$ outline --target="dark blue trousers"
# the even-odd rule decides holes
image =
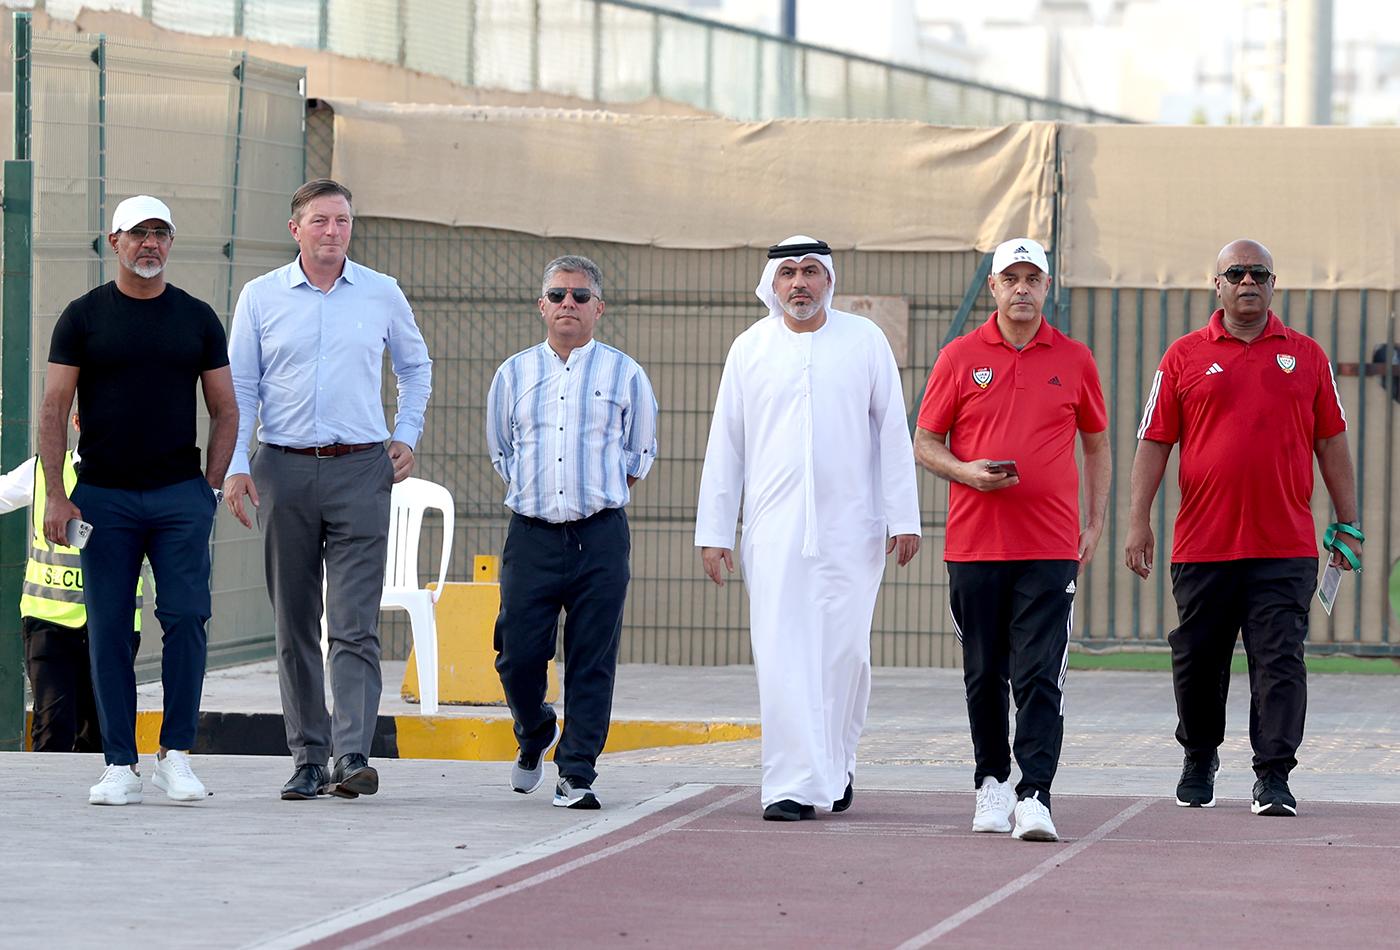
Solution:
[[[138,760],[135,736],[136,698],[134,668],[136,641],[134,626],[136,585],[143,557],[150,560],[155,584],[156,616],[162,626],[162,671],[164,714],[159,744],[166,748],[189,750],[195,742],[207,652],[206,623],[211,614],[209,537],[217,504],[212,489],[202,477],[147,491],[104,488],[79,482],[71,497],[94,530],[81,555],[94,693],[107,764],[134,765]]]
[[[557,713],[546,701],[548,663],[555,657],[559,612],[566,611],[564,634],[564,728],[553,758],[560,775],[580,779],[591,785],[596,777],[595,762],[605,743],[609,728],[623,608],[630,576],[630,536],[627,517],[621,508],[605,510],[575,523],[553,524],[517,514],[512,517],[500,567],[501,607],[495,629],[496,665],[514,721],[516,738],[523,752],[544,750],[552,736]]]

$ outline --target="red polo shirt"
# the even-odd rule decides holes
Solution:
[[[1346,422],[1329,360],[1319,343],[1287,327],[1270,311],[1264,332],[1247,344],[1230,335],[1223,326],[1223,311],[1217,310],[1205,328],[1180,338],[1168,348],[1155,375],[1137,437],[1168,444],[1180,442],[1179,480],[1182,495],[1172,543],[1172,562],[1209,562],[1248,558],[1317,557],[1318,548],[1310,505],[1314,486],[1314,441],[1345,432]]]
[[[957,482],[950,483],[945,545],[945,561],[1077,559],[1080,526],[1078,472],[1074,453],[1076,431],[1101,432],[1108,424],[1097,367],[1087,346],[1064,335],[1043,319],[1035,336],[1020,352],[1002,338],[995,313],[983,326],[947,345],[937,359],[918,415],[918,426],[936,433],[948,433],[948,446],[959,459],[1016,460],[1020,482],[1015,486],[983,493]]]

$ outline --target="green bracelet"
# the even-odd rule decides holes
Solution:
[[[1355,572],[1360,573],[1362,569],[1359,559],[1346,544],[1333,544],[1339,532],[1349,535],[1364,543],[1366,537],[1358,528],[1346,523],[1333,523],[1326,528],[1323,539],[1324,549],[1334,549],[1343,555]]]

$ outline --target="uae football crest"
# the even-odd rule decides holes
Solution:
[[[990,366],[975,368],[972,372],[972,376],[973,380],[981,389],[985,390],[993,378],[993,372]]]
[[[1296,367],[1296,358],[1291,355],[1278,354],[1276,358],[1278,364],[1285,373],[1292,373]]]

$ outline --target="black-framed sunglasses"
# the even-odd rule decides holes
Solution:
[[[594,296],[592,289],[582,288],[550,288],[545,293],[545,297],[552,303],[558,304],[563,302],[566,295],[571,295],[576,303],[581,304],[588,303]]]
[[[153,235],[158,242],[165,242],[171,239],[173,232],[167,228],[147,228],[143,226],[135,226],[126,230],[131,237],[139,242],[144,242],[148,237]]]
[[[1217,275],[1225,277],[1230,284],[1240,284],[1247,273],[1256,284],[1261,285],[1274,275],[1265,265],[1234,265],[1229,267],[1222,273]]]

